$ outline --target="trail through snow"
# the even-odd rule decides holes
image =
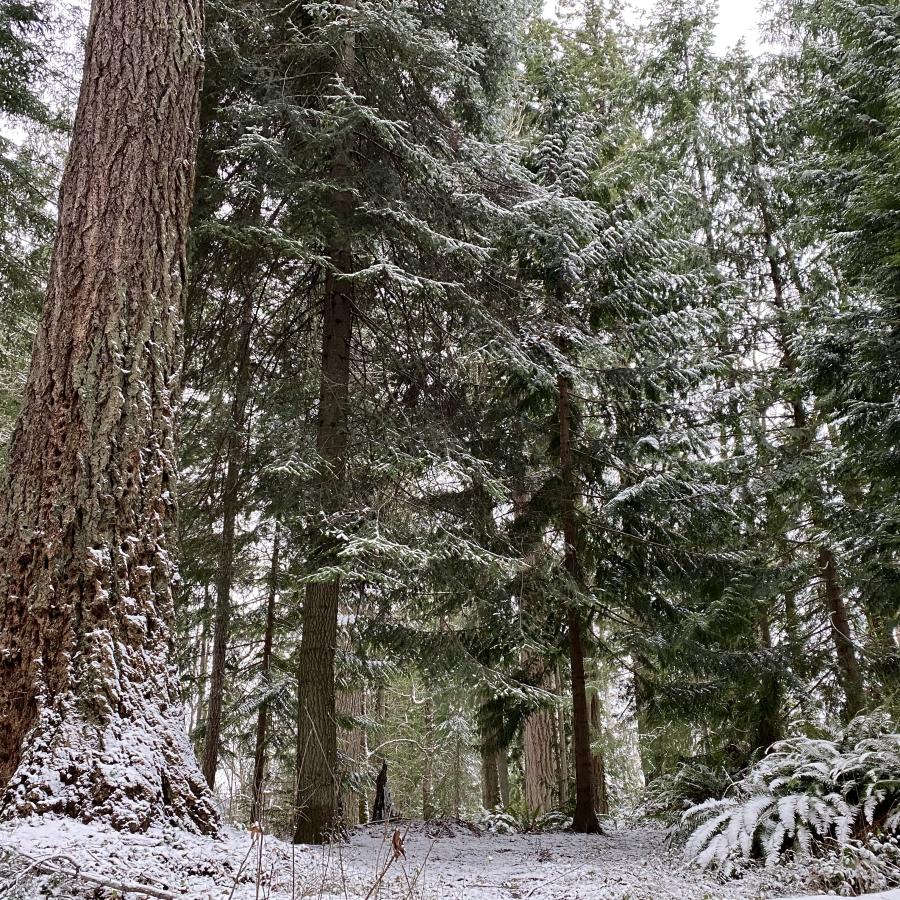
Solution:
[[[740,881],[722,883],[684,868],[678,855],[666,851],[663,831],[649,828],[610,829],[602,837],[565,834],[503,835],[481,834],[456,823],[428,826],[421,823],[400,826],[406,856],[393,860],[392,829],[372,826],[356,829],[349,842],[324,848],[296,847],[266,836],[259,854],[259,838],[229,827],[217,838],[196,837],[174,829],[157,829],[143,835],[121,834],[104,825],[87,825],[64,819],[42,818],[0,827],[0,857],[4,850],[45,861],[63,854],[91,875],[131,884],[144,884],[185,900],[230,900],[275,900],[318,898],[330,900],[548,900],[721,900],[779,897],[779,886],[770,872],[755,871]],[[36,876],[33,869],[8,896],[73,896],[71,876]],[[57,865],[71,870],[71,863],[60,859]],[[27,861],[17,859],[20,874]],[[8,856],[1,871],[11,870]],[[900,892],[884,896],[900,900]],[[89,892],[85,896],[115,896]],[[5,888],[0,877],[0,899]]]

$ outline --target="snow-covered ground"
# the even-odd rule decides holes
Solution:
[[[306,898],[337,900],[464,900],[628,900],[772,898],[788,892],[768,872],[757,872],[739,881],[721,883],[684,869],[677,855],[666,852],[663,832],[647,828],[612,830],[598,837],[558,834],[504,836],[478,833],[460,824],[400,826],[404,855],[394,860],[393,829],[372,826],[356,830],[348,843],[322,848],[296,847],[263,835],[260,855],[260,837],[229,828],[218,838],[201,838],[173,829],[159,829],[144,835],[124,835],[102,825],[85,825],[69,820],[44,818],[0,827],[0,897],[77,896],[80,884],[89,897],[122,897],[121,886],[146,885],[156,896],[204,900],[280,900]],[[104,881],[119,888],[112,890],[96,886]],[[51,868],[59,869],[59,875],[39,874]],[[77,865],[81,878],[71,875]]]

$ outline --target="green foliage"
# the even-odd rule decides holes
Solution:
[[[795,737],[778,743],[739,780],[724,798],[707,800],[688,809],[681,817],[681,830],[691,831],[685,846],[685,855],[702,867],[716,867],[728,873],[755,857],[764,858],[768,866],[778,864],[787,850],[799,857],[821,854],[835,844],[839,849],[870,833],[893,835],[900,833],[900,734],[896,733],[889,715],[876,713],[854,719],[845,730],[829,738]]]
[[[0,346],[0,467],[23,392],[32,339],[45,286],[53,224],[51,206],[56,178],[52,154],[45,145],[58,124],[43,100],[49,64],[46,48],[51,25],[47,4],[34,2],[3,2],[0,6],[0,190],[0,326],[3,336]]]

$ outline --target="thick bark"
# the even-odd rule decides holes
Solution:
[[[547,709],[538,709],[528,715],[524,725],[524,784],[525,804],[529,813],[539,815],[547,814],[553,807],[553,791],[556,784],[556,776],[553,758],[553,728],[552,711]]]
[[[280,558],[280,526],[276,521],[273,539],[273,546],[266,611],[264,638],[261,665],[261,683],[267,689],[270,683],[275,626],[275,612],[278,593]],[[264,699],[261,703],[258,711],[255,743],[251,806],[249,819],[251,824],[261,821],[269,710],[269,699]]]
[[[590,741],[590,726],[585,676],[584,623],[577,607],[572,603],[567,612],[573,709],[573,746],[575,762],[575,786],[576,798],[573,827],[577,833],[597,833],[601,830],[594,806],[593,768]],[[558,380],[558,404],[560,435],[560,466],[563,485],[562,523],[565,546],[565,566],[573,583],[577,583],[579,576],[577,553],[578,538],[571,424],[570,387],[567,378],[561,375]]]
[[[486,723],[482,721],[480,737],[480,742],[482,797],[482,807],[487,810],[493,810],[501,806],[501,795],[499,769],[499,757],[494,729]]]
[[[298,668],[299,714],[297,760],[299,789],[296,843],[319,843],[326,839],[335,823],[337,811],[337,750],[335,676],[335,659],[341,580],[335,579],[329,582],[308,585],[305,593],[303,627]],[[324,335],[318,449],[323,459],[331,468],[328,479],[338,492],[343,484],[347,449],[347,409],[352,308],[349,283],[337,275],[329,275],[326,293],[326,318]],[[335,264],[346,266],[348,262],[342,253]]]
[[[553,808],[553,794],[556,781],[553,753],[554,740],[553,709],[539,708],[529,713],[524,721],[523,732],[524,796],[526,810],[530,815],[543,816]],[[534,652],[525,652],[522,657],[523,667],[530,672],[536,683],[544,690],[552,690],[552,673],[548,671],[543,656]],[[521,612],[523,619],[533,619],[536,614],[534,598],[525,590],[521,598]],[[532,551],[527,558],[530,566],[535,560],[536,553]],[[523,499],[519,504],[520,508],[525,505]]]
[[[222,495],[222,530],[216,580],[216,598],[210,680],[204,743],[201,761],[203,773],[210,787],[214,789],[220,742],[222,711],[224,695],[226,658],[231,616],[231,594],[233,583],[235,552],[236,522],[239,509],[239,493],[244,454],[246,417],[251,385],[251,340],[254,318],[254,304],[252,293],[247,291],[242,306],[237,355],[237,373],[226,442],[226,472]]]
[[[181,350],[181,308],[186,277],[186,230],[193,186],[199,89],[202,76],[202,20],[200,0],[95,0],[87,37],[85,67],[70,153],[61,186],[58,229],[46,301],[36,340],[23,411],[15,430],[0,508],[0,782],[8,784],[2,807],[7,815],[57,812],[137,831],[172,817],[203,831],[215,830],[217,815],[188,743],[172,667],[176,476],[175,423]]]

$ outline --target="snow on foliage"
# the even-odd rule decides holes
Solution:
[[[832,860],[837,867],[853,856],[859,864],[873,864],[881,874],[873,881],[884,886],[900,884],[895,837],[900,831],[900,736],[888,714],[879,713],[858,717],[831,739],[793,738],[776,743],[733,787],[733,795],[696,804],[682,814],[681,828],[690,832],[684,854],[703,868],[714,868],[730,875],[752,858],[763,858],[769,867],[783,861],[788,850],[797,858],[819,857]],[[880,850],[884,865],[877,865]]]

